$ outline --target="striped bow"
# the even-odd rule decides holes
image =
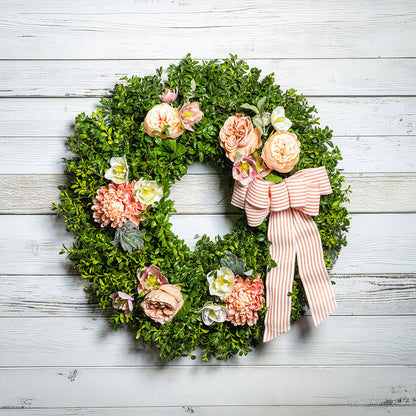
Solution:
[[[333,289],[325,266],[320,235],[312,216],[319,215],[320,196],[332,193],[327,173],[325,167],[320,167],[300,171],[276,185],[257,177],[247,186],[242,185],[236,180],[231,203],[240,208],[245,209],[249,226],[259,226],[270,213],[268,233],[268,237],[271,242],[271,256],[277,265],[268,272],[266,281],[267,297],[266,303],[268,308],[265,319],[264,343],[289,330],[290,326],[291,304],[291,297],[287,294],[292,290],[294,275],[295,257],[297,253],[299,272],[307,297],[315,326],[319,325],[336,307]]]

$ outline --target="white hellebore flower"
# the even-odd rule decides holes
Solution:
[[[233,284],[235,277],[234,273],[229,268],[225,267],[221,267],[217,272],[217,278],[214,277],[214,270],[207,275],[207,279],[209,283],[209,293],[214,296],[218,296],[223,301],[227,296],[231,294]]]
[[[126,156],[121,157],[115,157],[111,158],[110,163],[111,168],[105,172],[105,178],[112,181],[117,184],[120,184],[128,181],[128,173],[129,171]]]
[[[162,198],[163,194],[163,187],[159,186],[156,181],[152,180],[147,180],[143,178],[137,181],[134,187],[134,192],[138,200],[142,203],[147,205],[151,205],[158,201]]]
[[[288,131],[292,124],[291,120],[285,117],[285,112],[284,107],[281,106],[277,106],[273,111],[271,115],[271,122],[276,131]]]
[[[215,322],[220,323],[226,321],[227,311],[226,307],[222,305],[214,304],[211,302],[207,302],[200,310],[202,320],[205,325],[210,325]]]

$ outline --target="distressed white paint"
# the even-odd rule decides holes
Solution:
[[[316,107],[321,126],[329,125],[336,136],[402,136],[415,135],[416,117],[416,97],[310,97],[307,102]],[[2,136],[9,137],[48,136],[52,137],[72,135],[75,116],[83,112],[89,114],[97,108],[100,101],[96,98],[61,98],[6,98],[0,99],[0,131]]]
[[[95,304],[89,303],[87,294],[84,290],[84,281],[77,275],[1,275],[0,280],[1,284],[0,299],[0,318],[30,317],[34,318],[45,317],[76,317],[85,316],[89,318],[101,317],[104,311]],[[337,307],[333,315],[342,316],[390,316],[416,314],[416,275],[333,275],[332,278],[335,283],[334,289],[336,293]],[[14,292],[13,298],[8,294]],[[20,289],[16,292],[16,287]]]
[[[408,212],[416,212],[416,174],[345,174],[344,189],[350,188],[349,202],[345,204],[350,213]],[[0,175],[0,198],[2,202],[0,213],[25,214],[46,214],[51,212],[51,204],[59,202],[59,191],[58,186],[65,184],[66,178],[62,175]],[[190,214],[201,213],[206,214],[239,213],[239,209],[231,205],[232,186],[228,179],[222,175],[208,173],[204,175],[189,174],[184,176],[181,181],[172,186],[170,197],[175,203],[175,208],[178,214]]]
[[[347,173],[365,173],[369,172],[390,173],[416,173],[416,136],[396,136],[358,137],[333,137],[333,143],[340,148],[343,159],[337,165]],[[63,158],[72,158],[66,144],[66,137],[0,137],[0,146],[3,158],[8,162],[0,164],[0,175],[13,174],[64,174],[65,166]],[[195,164],[188,168],[188,173],[209,173],[213,171],[212,166]]]
[[[334,405],[360,405],[364,404],[381,405],[411,397],[405,404],[414,404],[416,389],[414,382],[416,371],[412,366],[262,366],[165,366],[156,365],[149,367],[66,367],[17,368],[3,369],[2,394],[0,398],[0,406],[22,406],[23,401],[34,407],[70,407],[75,403],[79,406],[103,407],[122,406],[128,403],[132,406],[153,406],[157,400],[157,406],[201,406],[209,400],[217,405]],[[250,384],[250,393],[240,386],[242,381]],[[159,391],[154,393],[156,385]],[[212,394],[209,399],[208,392]]]
[[[372,0],[357,0],[327,4],[327,0],[299,0],[282,4],[271,0],[256,1],[250,0],[230,0],[226,2],[207,0],[197,2],[186,0],[123,1],[123,5],[115,6],[112,0],[103,0],[98,3],[79,0],[68,2],[38,0],[28,3],[24,0],[3,1],[0,47],[3,59],[138,59],[177,59],[189,52],[197,58],[226,57],[231,52],[246,58],[349,58],[410,57],[415,56],[415,46],[413,41],[416,31],[413,23],[415,15],[414,2],[410,0],[379,0],[376,8]]]
[[[359,274],[414,273],[416,269],[416,213],[409,214],[352,214],[351,226],[348,236],[348,245],[343,248],[333,270],[334,274]],[[0,228],[2,232],[2,240],[0,240],[0,262],[3,274],[27,274],[28,267],[35,274],[66,274],[72,270],[66,256],[58,254],[64,243],[68,248],[72,240],[71,234],[66,231],[63,219],[47,215],[1,215],[0,220]],[[213,239],[218,235],[229,233],[239,215],[173,215],[172,220],[172,230],[193,249],[197,241],[204,233]]]
[[[377,96],[384,95],[403,96],[416,94],[416,81],[414,75],[416,68],[416,60],[404,58],[402,59],[361,59],[357,60],[343,59],[247,59],[247,63],[262,70],[262,76],[274,72],[276,82],[284,90],[293,88],[306,95],[344,96],[355,95]],[[15,60],[0,62],[0,97],[63,96],[67,97],[102,96],[109,95],[109,90],[125,76],[143,76],[153,72],[160,67],[164,68],[163,76],[166,77],[166,70],[170,63],[176,63],[180,61],[151,59],[153,60],[53,60],[27,61]],[[18,80],[14,74],[19,74]]]
[[[258,347],[246,357],[236,357],[226,362],[212,361],[205,365],[226,367],[231,366],[256,366],[337,365],[341,362],[345,365],[416,365],[416,319],[412,316],[357,316],[353,319],[349,316],[333,316],[315,329],[311,316],[303,317],[293,324],[290,333],[284,334],[272,341]],[[135,340],[134,333],[121,329],[115,333],[106,320],[86,315],[79,317],[46,317],[36,318],[26,317],[10,323],[8,318],[0,318],[0,329],[2,333],[7,329],[8,335],[6,339],[0,337],[0,367],[13,367],[41,366],[47,361],[49,366],[90,367],[108,366],[113,367],[138,366],[145,367],[158,365],[158,358],[154,351]],[[200,361],[193,362],[187,357],[166,364],[165,366],[190,366],[201,365]],[[37,353],[32,355],[27,353],[28,349]]]
[[[416,271],[415,168],[416,152],[415,3],[411,0],[356,0],[340,2],[298,0],[291,2],[232,0],[227,2],[175,0],[68,2],[40,0],[5,0],[1,1],[0,40],[0,231],[0,416],[159,415],[263,415],[360,416],[409,415],[415,412],[415,336],[416,332],[415,285]],[[126,331],[114,332],[106,324],[106,315],[88,302],[82,282],[59,251],[62,244],[72,239],[61,220],[47,214],[65,166],[60,159],[69,156],[64,137],[71,134],[76,113],[91,112],[108,89],[123,75],[145,75],[182,58],[189,51],[196,58],[226,57],[232,51],[267,73],[274,71],[281,88],[294,88],[307,95],[310,103],[316,106],[322,123],[334,129],[334,142],[342,150],[346,181],[352,188],[350,211],[367,213],[353,215],[348,241],[334,269],[338,310],[318,328],[312,328],[310,315],[297,322],[289,333],[257,349],[248,357],[206,364],[181,359],[165,367]],[[201,201],[187,199],[191,183],[198,182],[211,189],[210,201],[225,191],[210,169],[196,165],[187,179],[173,191],[181,215],[173,216],[174,229],[192,245],[196,234],[228,232],[236,216],[222,216],[228,205],[213,203],[215,215],[202,215]],[[198,215],[185,215],[190,210]]]

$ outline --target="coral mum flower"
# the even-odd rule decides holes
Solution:
[[[118,184],[111,183],[107,188],[103,186],[97,192],[96,198],[93,201],[92,210],[94,210],[93,217],[96,222],[101,223],[101,226],[104,227],[110,224],[114,228],[118,229],[123,226],[125,222],[129,221],[133,222],[136,226],[138,228],[140,221],[144,220],[144,215],[139,218],[137,216],[143,213],[146,209],[146,205],[138,201],[134,194],[135,180],[130,184],[126,183]]]
[[[250,326],[254,325],[258,319],[258,311],[262,309],[264,302],[263,291],[264,293],[263,283],[258,274],[258,276],[251,282],[250,276],[245,279],[239,277],[235,279],[231,293],[225,300],[227,311],[227,321],[231,321],[234,326],[247,324]]]

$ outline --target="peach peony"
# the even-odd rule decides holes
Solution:
[[[262,279],[258,275],[251,283],[251,278],[243,279],[239,277],[235,279],[231,293],[225,300],[227,311],[227,321],[231,321],[234,326],[247,324],[250,326],[254,325],[258,319],[258,311],[262,309],[264,302],[263,292],[264,292]]]
[[[229,159],[234,162],[235,158],[235,153],[238,152],[242,155],[249,155],[261,146],[261,130],[253,127],[250,117],[237,114],[235,116],[231,116],[226,120],[219,133],[221,141],[220,145],[224,148]]]
[[[181,288],[178,286],[170,284],[166,284],[157,289],[149,292],[141,304],[141,306],[145,314],[153,320],[162,324],[165,324],[171,321],[184,304],[181,292]]]
[[[264,146],[261,156],[263,160],[268,167],[281,173],[287,173],[291,171],[299,159],[300,143],[295,134],[281,131],[283,132],[277,132],[269,137]]]
[[[162,138],[170,137],[171,138],[178,138],[184,131],[181,118],[177,109],[166,103],[162,103],[154,106],[147,114],[144,120],[143,124],[145,131],[149,136],[154,137],[158,136]],[[169,133],[168,135],[163,135],[161,134],[166,125],[169,125],[168,129]]]
[[[125,183],[118,184],[110,183],[108,187],[101,187],[97,192],[96,198],[93,201],[92,210],[94,210],[93,217],[96,222],[101,223],[101,226],[104,227],[110,224],[114,228],[118,229],[123,226],[125,222],[130,221],[134,223],[138,228],[140,221],[144,220],[144,216],[137,218],[137,215],[142,214],[146,209],[146,205],[138,201],[134,194],[135,180],[131,184]]]

